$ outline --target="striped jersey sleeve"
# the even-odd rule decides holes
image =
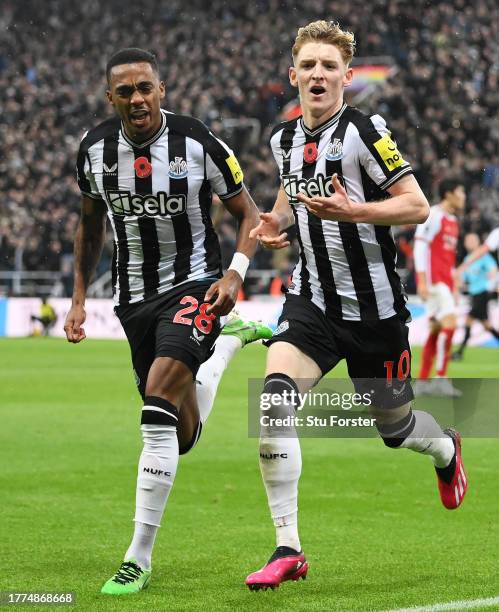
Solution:
[[[379,115],[374,115],[370,117],[364,116],[361,121],[355,121],[361,142],[359,148],[359,161],[367,173],[380,189],[386,190],[404,175],[412,173],[413,171],[408,161],[404,160],[395,142],[391,137],[391,133],[386,124],[385,120]]]
[[[282,176],[283,172],[283,154],[281,144],[280,134],[283,127],[281,123],[278,127],[274,129],[271,135],[270,142],[270,147],[274,158],[279,170],[279,175]]]
[[[102,199],[102,197],[98,190],[95,178],[92,172],[92,168],[90,158],[88,151],[89,146],[88,137],[88,131],[84,133],[84,134],[80,143],[77,159],[76,172],[78,185],[82,194],[93,199]]]
[[[243,173],[238,161],[232,150],[221,140],[216,137],[211,131],[207,131],[205,148],[206,152],[206,167],[207,177],[211,185],[213,190],[222,200],[231,198],[241,192],[243,188]]]
[[[243,188],[243,173],[236,157],[231,149],[199,120],[192,117],[168,114],[169,123],[173,121],[174,128],[188,137],[195,139],[202,145],[204,152],[206,177],[213,191],[222,199],[228,199],[240,193]]]
[[[291,150],[293,146],[293,141],[298,123],[297,118],[289,121],[283,122],[274,127],[271,133],[270,140],[270,145],[272,153],[279,170],[280,177],[289,171]]]

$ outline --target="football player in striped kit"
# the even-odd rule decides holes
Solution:
[[[380,115],[369,116],[343,103],[344,88],[351,84],[354,71],[349,67],[354,53],[354,36],[333,22],[317,21],[299,29],[292,52],[294,62],[289,71],[290,83],[298,88],[303,116],[276,126],[270,142],[282,178],[273,212],[260,214],[261,222],[251,233],[267,248],[279,249],[289,245],[285,229],[294,224],[299,245],[299,256],[277,329],[269,343],[264,389],[265,397],[278,398],[267,414],[275,415],[274,423],[294,409],[293,399],[306,392],[344,357],[358,393],[369,392],[380,436],[389,448],[407,448],[431,456],[436,469],[441,500],[447,508],[459,507],[466,491],[466,476],[462,465],[459,435],[452,430],[443,431],[431,414],[411,409],[410,362],[411,356],[408,338],[406,299],[395,266],[395,250],[390,225],[425,222],[430,208],[408,164],[404,159]],[[297,524],[298,483],[301,471],[301,449],[294,430],[264,425],[260,431],[260,467],[276,532],[277,547],[264,568],[247,576],[246,584],[253,590],[277,587],[282,581],[304,579],[309,568],[301,547]]]
[[[86,133],[80,145],[77,164],[78,182],[82,195],[81,219],[75,242],[75,281],[72,305],[65,324],[67,339],[75,344],[84,339],[85,299],[88,284],[98,262],[105,236],[106,213],[116,238],[113,269],[115,309],[130,343],[135,378],[143,401],[141,429],[144,444],[138,467],[134,537],[116,574],[103,585],[102,592],[111,595],[135,594],[146,587],[150,579],[152,550],[168,497],[174,481],[179,457],[195,445],[212,408],[219,381],[232,356],[246,343],[272,336],[267,326],[234,317],[221,329],[220,317],[231,313],[257,242],[248,235],[258,222],[258,210],[244,186],[242,172],[232,151],[198,120],[165,111],[159,107],[165,91],[154,55],[133,47],[116,52],[107,63],[108,99],[118,114]],[[220,248],[208,211],[215,191],[239,224],[236,252],[227,272],[222,274]]]

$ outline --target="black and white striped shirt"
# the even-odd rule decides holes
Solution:
[[[300,190],[310,197],[316,195],[327,196],[333,193],[331,177],[337,173],[352,201],[361,202],[378,201],[389,196],[386,189],[412,170],[408,162],[404,161],[390,135],[385,122],[379,115],[368,116],[346,104],[325,123],[313,130],[307,129],[301,117],[278,125],[272,132],[270,144],[280,172],[281,180],[294,214],[299,246],[299,260],[294,270],[289,292],[307,297],[330,317],[348,320],[376,320],[391,317],[402,309],[406,300],[396,268],[396,251],[390,227],[359,223],[325,221],[308,212],[295,196]]]
[[[157,133],[146,142],[138,144],[128,138],[118,118],[109,119],[85,134],[80,145],[77,163],[78,184],[83,195],[105,201],[115,238],[113,269],[114,300],[119,304],[136,303],[165,292],[182,282],[221,276],[221,259],[218,239],[213,228],[209,212],[213,191],[223,199],[231,198],[243,189],[243,175],[236,158],[231,150],[199,121],[191,117],[177,115],[162,110],[162,124]]]

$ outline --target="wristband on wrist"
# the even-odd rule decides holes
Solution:
[[[245,277],[250,261],[248,257],[244,254],[237,251],[234,255],[230,265],[228,269],[236,271],[241,277],[243,281]]]

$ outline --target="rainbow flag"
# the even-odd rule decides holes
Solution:
[[[353,66],[353,80],[352,85],[348,88],[350,92],[356,93],[362,91],[367,86],[373,84],[382,84],[389,76],[391,69],[391,67],[387,65],[377,65],[361,64]]]

